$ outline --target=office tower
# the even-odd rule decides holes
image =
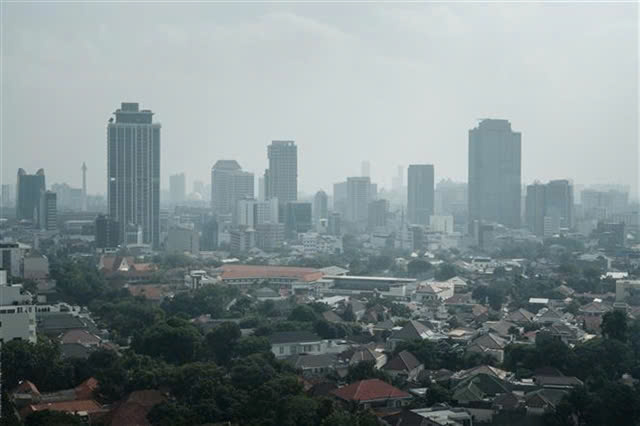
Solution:
[[[281,205],[297,200],[297,147],[294,141],[273,141],[268,147],[268,153],[269,167],[265,172],[265,199],[277,198]]]
[[[569,229],[573,228],[573,206],[574,202],[573,187],[568,180],[551,180],[546,186],[546,191],[545,195],[546,199],[546,215],[549,216],[558,218],[560,227]]]
[[[266,197],[265,178],[264,176],[259,176],[258,179],[258,201],[265,201]]]
[[[368,206],[371,199],[371,185],[370,178],[366,177],[348,177],[347,182],[346,220],[351,222],[362,223],[366,224],[368,216]]]
[[[217,250],[218,246],[218,225],[217,220],[213,217],[208,217],[205,221],[202,230],[200,240],[200,246],[201,250],[206,251],[212,251]]]
[[[149,110],[139,110],[139,103],[122,103],[120,108],[114,112],[115,118],[110,118],[107,128],[108,163],[107,167],[108,179],[108,208],[109,216],[118,221],[123,241],[127,228],[142,228],[142,243],[152,245],[156,250],[159,246],[160,236],[159,222],[160,216],[160,167],[161,145],[160,135],[161,125],[153,122],[153,112]]]
[[[197,257],[200,253],[200,248],[199,233],[191,227],[177,225],[169,228],[165,246],[166,251],[171,253],[188,253]]]
[[[169,185],[170,199],[171,203],[183,203],[186,199],[186,178],[184,172],[179,174],[171,175],[169,179]]]
[[[624,211],[628,206],[628,192],[624,192],[615,190],[602,191],[593,189],[587,189],[582,191],[581,196],[581,203],[585,211],[589,216],[593,216],[592,213],[598,210],[602,211],[604,216],[614,213],[618,213]]]
[[[1,187],[1,202],[0,206],[4,208],[11,206],[13,206],[14,202],[14,193],[13,188],[11,184],[2,184]]]
[[[237,161],[233,160],[218,160],[212,168],[211,177],[211,201],[214,212],[218,214],[232,214],[235,210],[237,201],[246,198],[254,199],[254,193],[255,181],[253,173],[243,171]]]
[[[322,219],[326,219],[328,216],[328,196],[324,191],[320,190],[315,194],[313,204],[313,220],[316,224]]]
[[[38,212],[38,225],[40,229],[49,231],[57,229],[57,216],[56,193],[51,191],[43,191],[40,198]]]
[[[283,244],[285,237],[285,225],[281,223],[264,223],[256,226],[256,246],[261,249],[267,251],[273,251]]]
[[[544,224],[546,208],[545,209],[546,189],[546,185],[535,183],[527,186],[526,195],[526,202],[525,213],[527,228],[536,235],[540,236],[544,236]]]
[[[341,214],[343,217],[346,216],[347,202],[347,181],[333,184],[333,210]]]
[[[82,170],[82,211],[87,211],[87,189],[86,176],[87,168],[85,162],[83,162],[81,170]]]
[[[361,176],[364,177],[371,177],[371,170],[370,172],[371,166],[369,161],[362,161],[361,166]]]
[[[410,224],[428,225],[430,216],[434,214],[434,169],[433,165],[425,164],[413,164],[408,166],[407,181],[407,193],[408,197],[407,218]]]
[[[469,196],[469,214],[470,224],[475,220],[496,222],[509,227],[516,228],[520,226],[521,204],[521,133],[512,131],[510,122],[506,120],[494,119],[483,119],[477,127],[469,131],[468,168]]]
[[[539,236],[547,237],[555,233],[559,232],[561,228],[571,229],[573,225],[573,190],[572,186],[568,180],[553,180],[546,184],[536,183],[527,186],[526,192],[525,211],[526,223],[529,230]]]
[[[118,222],[110,217],[101,214],[96,217],[95,224],[95,244],[97,249],[116,248],[119,246],[121,241],[120,236],[120,230]]]
[[[83,192],[81,188],[74,188],[65,183],[57,184],[51,185],[51,190],[56,193],[57,199],[57,205],[58,209],[63,210],[80,211],[83,207]]]
[[[284,222],[285,224],[285,235],[287,239],[295,239],[298,233],[307,232],[312,229],[312,207],[311,203],[305,202],[288,202],[285,206]]]
[[[389,201],[382,199],[379,200],[371,201],[368,207],[368,230],[373,231],[386,228],[388,215],[389,205]]]
[[[330,235],[337,236],[341,235],[341,214],[338,212],[331,212],[328,217],[327,232]]]
[[[16,207],[16,219],[37,222],[37,211],[39,206],[41,193],[46,190],[45,181],[45,174],[42,168],[37,171],[35,175],[27,175],[24,169],[20,168],[17,174],[17,181],[16,190],[17,194]]]

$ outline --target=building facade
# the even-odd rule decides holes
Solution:
[[[28,175],[23,168],[19,168],[17,175],[17,181],[16,190],[17,194],[16,201],[16,220],[27,220],[35,223],[38,220],[37,213],[39,206],[41,194],[46,190],[44,169],[40,169],[33,175]]]
[[[328,196],[324,191],[320,190],[315,194],[313,202],[313,219],[315,225],[322,219],[328,219]]]
[[[170,199],[171,203],[183,203],[186,199],[186,178],[184,172],[179,174],[171,175],[169,181]]]
[[[142,227],[142,242],[158,249],[160,241],[160,167],[161,145],[160,136],[161,124],[153,122],[153,112],[149,110],[139,110],[139,103],[122,103],[120,108],[114,112],[115,120],[111,118],[107,127],[108,162],[107,167],[108,209],[109,215],[119,222],[121,235],[125,235],[125,229],[132,224]]]
[[[57,197],[55,192],[49,191],[45,191],[41,193],[38,211],[38,224],[40,229],[48,231],[57,230]]]
[[[297,147],[294,141],[282,141],[278,140],[273,142],[267,147],[269,167],[265,172],[265,199],[277,198],[281,205],[297,200],[297,182],[298,174]]]
[[[98,215],[95,221],[95,240],[96,248],[100,249],[115,248],[119,246],[121,242],[121,238],[119,230],[119,223],[110,217],[103,215]]]
[[[434,169],[433,165],[425,164],[413,164],[408,166],[407,205],[407,218],[410,224],[415,224],[428,225],[430,216],[434,214]]]
[[[508,120],[494,119],[483,119],[477,127],[469,131],[468,170],[469,224],[476,220],[491,222],[496,222],[509,227],[516,228],[520,226],[521,206],[521,133],[512,131],[511,125]]]
[[[217,214],[234,214],[237,201],[246,198],[254,199],[255,183],[255,179],[253,173],[243,171],[237,161],[233,160],[218,160],[212,168],[211,177],[211,202],[213,210]]]
[[[345,220],[356,223],[362,223],[366,224],[368,219],[368,207],[371,200],[371,183],[369,177],[348,177],[347,182],[346,219]]]

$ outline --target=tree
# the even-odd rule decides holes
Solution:
[[[141,334],[134,336],[132,344],[133,349],[139,353],[161,358],[170,363],[179,364],[195,360],[196,352],[199,348],[202,341],[202,336],[197,328],[187,321],[174,317],[165,322],[161,322],[144,330]]]
[[[415,259],[408,262],[407,267],[407,271],[410,277],[416,277],[428,273],[432,269],[432,265],[428,261],[421,259]]]
[[[217,363],[221,365],[226,365],[233,355],[237,342],[242,336],[240,328],[235,322],[224,322],[216,327],[206,335],[205,340],[209,353],[213,355]]]
[[[437,269],[435,275],[435,279],[438,281],[445,281],[456,276],[457,272],[455,266],[451,264],[447,263],[442,263]]]
[[[384,372],[377,369],[374,361],[361,361],[355,365],[349,366],[348,371],[346,378],[347,382],[351,383],[356,381],[370,379],[375,378],[383,380],[387,380],[388,379]]]
[[[310,307],[306,305],[299,305],[294,308],[289,316],[289,321],[312,322],[316,321],[318,316],[314,310]]]
[[[603,317],[601,328],[603,335],[608,338],[622,341],[626,341],[628,328],[626,313],[618,310],[614,310],[606,313]]]

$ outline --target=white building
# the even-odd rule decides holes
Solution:
[[[320,254],[338,254],[342,253],[342,239],[328,235],[322,235],[314,232],[300,233],[300,238],[303,248],[304,255],[308,255],[310,256]]]
[[[47,257],[43,255],[38,254],[36,255],[31,255],[24,258],[23,265],[23,273],[24,279],[39,280],[48,278],[49,274],[49,262]]]
[[[450,234],[454,232],[454,220],[453,216],[449,215],[431,215],[430,218],[430,228],[432,231],[441,232],[445,234]]]
[[[16,277],[22,276],[22,271],[21,271],[24,255],[24,250],[18,242],[0,242],[0,267],[8,272],[9,276]]]
[[[32,297],[30,293],[23,290],[22,285],[8,285],[6,271],[2,270],[0,274],[0,342],[5,342],[16,339],[23,340],[35,343],[37,339],[36,334],[36,309],[34,305],[31,305]]]

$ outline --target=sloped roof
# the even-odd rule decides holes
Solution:
[[[105,410],[96,401],[92,400],[77,400],[73,401],[65,401],[36,404],[30,405],[23,410],[29,414],[38,411],[46,410],[67,412],[70,413],[74,413],[80,411],[84,411],[90,414],[100,412]]]
[[[390,399],[411,398],[410,394],[399,389],[379,379],[370,379],[356,382],[341,388],[335,390],[331,393],[339,398],[348,401],[360,401],[358,402]]]
[[[20,382],[16,388],[14,389],[12,393],[19,393],[35,395],[39,396],[40,394],[39,390],[38,390],[37,386],[30,381],[29,380],[25,380]]]
[[[330,310],[322,313],[323,318],[327,321],[336,323],[340,322],[344,322],[343,319],[334,312]]]
[[[289,278],[307,282],[314,281],[321,278],[324,274],[319,270],[308,268],[281,266],[248,265],[230,264],[226,264],[221,267],[222,274],[221,276],[223,280],[230,279],[259,279],[282,278]]]
[[[403,371],[409,372],[413,370],[417,367],[421,365],[420,361],[409,351],[403,350],[391,359],[383,368],[384,370]]]
[[[127,399],[119,403],[112,412],[110,422],[106,423],[115,426],[125,425],[129,426],[151,426],[146,417],[151,408],[157,404],[164,402],[166,399],[162,393],[156,390],[142,390],[132,392]]]
[[[268,336],[269,341],[273,344],[291,343],[304,342],[313,342],[322,341],[322,338],[314,333],[306,331],[289,331],[285,332],[278,332]]]
[[[315,355],[302,354],[298,355],[295,355],[289,359],[292,365],[296,368],[319,368],[331,366],[335,364],[337,358],[335,354],[325,354]]]
[[[391,337],[392,339],[409,341],[416,340],[421,340],[425,338],[432,333],[425,325],[419,322],[414,320],[410,320],[405,324],[401,330],[398,330],[392,333]]]
[[[470,377],[480,374],[485,374],[492,375],[504,381],[509,374],[508,371],[497,368],[492,366],[486,365],[482,365],[473,368],[456,372],[453,376],[454,379],[460,380],[464,380]]]
[[[509,331],[513,326],[517,328],[516,324],[505,320],[501,320],[494,322],[487,322],[486,324],[488,328],[496,333],[500,336],[507,336],[510,334]]]
[[[63,334],[60,340],[62,344],[77,343],[87,345],[95,345],[100,343],[101,339],[85,330],[79,329],[72,329]]]
[[[472,341],[472,344],[477,345],[481,347],[486,349],[499,350],[503,349],[506,345],[507,342],[504,339],[493,333],[489,332],[478,337]]]
[[[75,390],[76,398],[79,400],[91,399],[94,393],[98,387],[98,382],[96,378],[90,377],[83,382],[74,389]]]
[[[506,318],[508,322],[509,321],[517,323],[523,323],[531,322],[535,316],[534,314],[525,309],[521,308],[508,314]]]

